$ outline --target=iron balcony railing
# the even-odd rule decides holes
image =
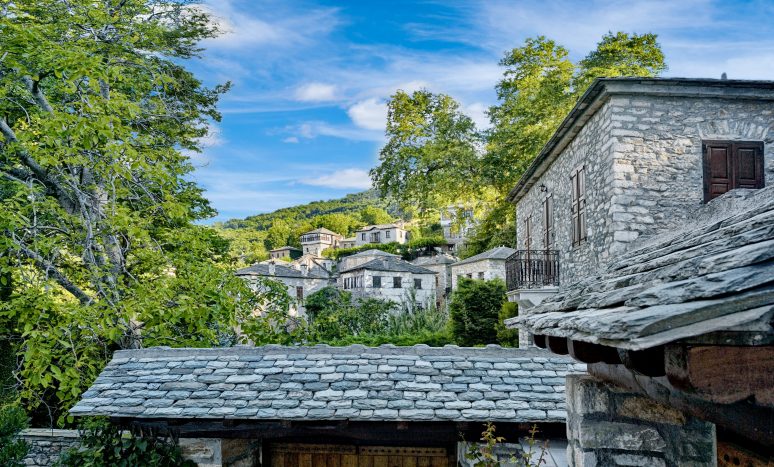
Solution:
[[[506,260],[506,279],[508,291],[559,285],[559,260],[558,251],[554,250],[518,250]]]

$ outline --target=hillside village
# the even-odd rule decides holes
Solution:
[[[208,88],[188,62],[211,47],[217,60],[234,52],[228,43],[216,43],[241,10],[254,34],[239,53],[273,39],[262,27],[281,23],[250,6],[128,0],[124,2],[43,0],[12,2],[0,9],[0,353],[0,467],[138,466],[267,467],[757,467],[774,465],[774,80],[665,76],[666,60],[655,33],[609,32],[581,59],[541,33],[506,51],[485,127],[472,116],[476,108],[440,92],[389,82],[389,98],[351,102],[356,93],[343,84],[308,83],[284,99],[310,115],[334,111],[361,125],[358,131],[310,119],[290,126],[273,111],[241,108],[245,94],[229,102],[222,116],[216,105],[231,83]],[[326,163],[285,164],[256,184],[277,184],[307,200],[325,187],[363,192],[234,218],[218,217],[214,204],[252,194],[241,186],[234,197],[211,195],[194,178],[208,169],[194,165],[199,150],[211,156],[235,134],[219,138],[215,127],[231,118],[250,128],[250,154],[280,160],[282,151],[333,151],[325,138],[378,141],[378,163],[367,172],[352,168],[317,177],[287,177],[287,173],[328,169]],[[346,29],[372,15],[391,37],[410,28],[412,40],[395,46],[403,57],[422,36],[429,50],[446,53],[426,21],[454,22],[481,9],[434,4],[415,17],[400,3],[374,13],[375,5],[343,4],[314,17],[315,25],[335,16],[323,47],[334,48]],[[223,76],[271,81],[291,60],[282,59],[276,69],[216,64]],[[343,49],[352,63],[380,31],[366,22]],[[303,44],[305,60],[317,42],[287,30],[273,53]],[[232,152],[238,168],[212,191],[240,183],[244,152]],[[266,136],[288,149],[270,151],[253,143]],[[258,117],[239,121],[241,114],[272,112],[269,130]],[[473,22],[442,31],[465,35]],[[369,73],[355,73],[358,81],[378,81]],[[293,31],[315,27],[293,22]],[[443,76],[458,71],[444,63]],[[286,85],[270,94],[289,94]]]

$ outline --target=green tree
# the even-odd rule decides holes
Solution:
[[[459,110],[459,104],[449,96],[422,90],[409,94],[398,90],[388,101],[387,142],[380,152],[380,165],[370,171],[375,186],[381,193],[391,195],[404,206],[412,206],[421,211],[455,203],[462,199],[473,199],[480,194],[481,183],[476,183],[479,177],[477,148],[480,142],[479,135],[472,120]]]
[[[342,235],[347,236],[351,235],[355,230],[364,224],[356,217],[352,215],[340,213],[331,213],[314,217],[310,222],[316,227],[323,227]]]
[[[29,446],[25,441],[17,438],[18,434],[27,427],[28,422],[26,414],[23,409],[14,403],[7,404],[0,400],[0,466],[9,467],[20,467],[25,465],[22,460],[28,452]]]
[[[359,211],[359,216],[363,224],[368,225],[374,225],[391,223],[393,221],[393,217],[385,210],[381,208],[373,206],[368,206]]]
[[[13,349],[20,357],[21,399],[31,411],[43,402],[63,424],[67,410],[96,376],[115,349],[164,344],[195,346],[217,345],[252,308],[245,285],[220,265],[229,247],[212,229],[194,224],[214,214],[200,188],[186,178],[194,168],[181,150],[196,151],[211,122],[220,119],[215,103],[228,86],[208,88],[184,68],[185,60],[198,54],[197,42],[217,33],[206,14],[192,3],[160,0],[22,0],[3,3],[0,12],[0,192],[0,277],[10,278],[14,288],[0,304],[0,335],[19,344]]]
[[[271,227],[266,232],[265,240],[264,241],[266,250],[270,250],[298,243],[298,239],[295,238],[294,232],[290,225],[284,220],[279,219],[275,221]]]
[[[452,335],[456,342],[462,346],[471,346],[484,344],[497,343],[497,333],[498,315],[506,298],[506,293],[505,283],[499,279],[484,281],[465,278],[461,278],[458,282],[449,305]]]
[[[518,347],[518,343],[519,333],[517,329],[510,329],[506,327],[504,321],[518,315],[518,303],[506,301],[502,306],[500,310],[496,327],[497,340],[499,344],[503,346]]]

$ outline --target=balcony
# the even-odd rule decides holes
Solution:
[[[548,287],[557,287],[559,283],[559,256],[557,250],[519,250],[506,260],[506,274],[507,290],[510,291]]]

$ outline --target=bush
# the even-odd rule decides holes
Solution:
[[[129,434],[125,434],[116,426],[101,418],[94,418],[84,422],[83,428],[81,432],[81,446],[64,452],[57,465],[63,466],[94,467],[131,467],[135,466],[150,467],[196,467],[195,463],[189,460],[184,460],[176,439],[156,433],[137,430]]]
[[[485,281],[461,278],[451,300],[450,307],[450,313],[452,336],[460,346],[470,346],[497,343],[497,330],[498,316],[503,304],[506,300],[506,290],[505,283],[499,279]]]
[[[496,326],[496,333],[498,343],[503,346],[518,347],[518,343],[519,333],[517,329],[508,329],[505,325],[504,321],[518,315],[518,304],[514,302],[508,302],[506,301],[501,308],[499,313],[498,322]]]
[[[29,447],[25,441],[15,438],[21,431],[27,427],[28,420],[25,411],[15,403],[13,404],[0,405],[0,466],[16,467],[26,465],[21,461],[27,454]]]

